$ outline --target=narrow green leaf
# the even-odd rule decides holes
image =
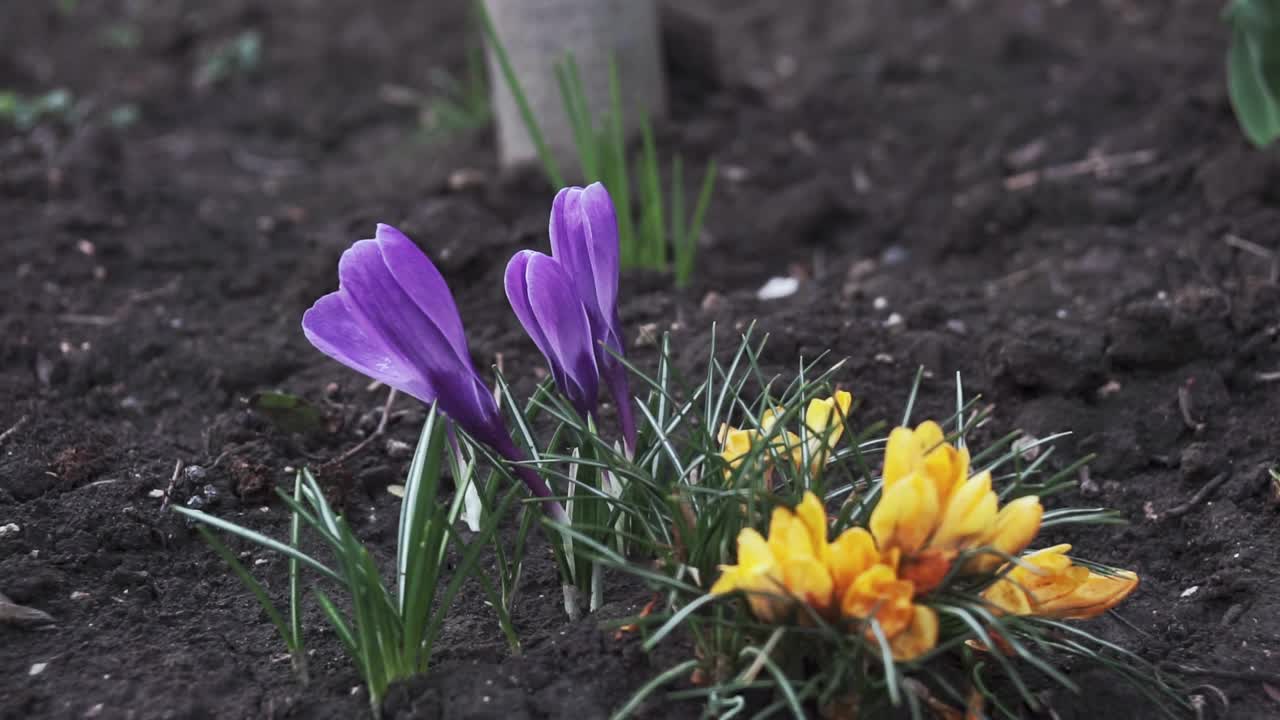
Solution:
[[[282,542],[217,517],[192,508],[174,505],[173,510],[192,519],[230,533],[268,549],[298,560],[331,579],[342,582],[343,578],[333,570],[302,552]]]

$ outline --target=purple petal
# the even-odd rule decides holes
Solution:
[[[568,187],[559,191],[553,203],[549,226],[552,255],[562,266],[571,278],[578,290],[588,314],[594,317],[600,315],[589,253],[586,247],[581,208],[582,188]]]
[[[417,305],[399,283],[386,264],[378,240],[360,240],[342,255],[339,264],[340,287],[345,293],[346,303],[351,312],[373,331],[372,335],[383,338],[391,352],[405,358],[425,377],[450,374],[461,368],[473,371],[470,361],[459,358],[448,339],[439,328]]]
[[[566,387],[567,379],[552,346],[538,321],[530,302],[527,278],[528,267],[532,257],[541,254],[530,250],[524,250],[515,254],[509,262],[505,272],[504,284],[507,297],[519,321],[542,354],[547,358],[556,382],[562,389]]]
[[[598,182],[587,186],[580,195],[579,210],[582,219],[583,241],[591,268],[593,285],[592,291],[602,319],[613,325],[616,312],[619,277],[619,242],[617,218],[612,200],[606,188]]]
[[[565,391],[584,416],[593,410],[597,400],[599,379],[590,324],[585,310],[570,277],[558,262],[547,256],[535,253],[528,258],[525,276],[529,305],[549,347],[548,359],[560,365],[567,381]]]
[[[435,399],[435,393],[426,379],[417,373],[404,357],[391,351],[384,339],[377,335],[349,310],[344,299],[345,291],[338,291],[322,297],[304,313],[302,324],[305,335],[312,344],[324,354],[361,373],[428,403]]]
[[[382,254],[383,261],[396,281],[421,311],[439,330],[460,360],[470,366],[471,361],[460,316],[452,295],[439,271],[415,243],[397,229],[385,224],[378,224],[375,236]]]

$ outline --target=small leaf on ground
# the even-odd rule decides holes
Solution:
[[[323,426],[323,418],[321,412],[313,405],[304,399],[290,394],[275,392],[261,392],[253,395],[248,401],[249,407],[283,431],[307,434],[319,432]]]

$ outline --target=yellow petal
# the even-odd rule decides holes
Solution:
[[[892,568],[882,564],[877,564],[860,574],[849,587],[841,599],[841,612],[845,617],[865,620],[875,617],[886,637],[891,638],[904,630],[910,623],[914,615],[912,597],[914,589],[911,582],[900,580]],[[868,637],[875,638],[868,626]]]
[[[791,559],[783,565],[784,584],[791,595],[821,612],[827,610],[831,605],[833,589],[832,579],[827,567],[816,559],[811,557],[799,557]]]
[[[900,661],[909,661],[931,650],[936,646],[939,632],[939,624],[936,612],[931,608],[916,604],[911,623],[904,631],[889,640],[890,647],[894,659]]]
[[[806,491],[802,500],[796,508],[795,516],[808,533],[814,556],[825,564],[829,557],[829,544],[827,538],[828,529],[825,509],[819,498],[812,491]]]
[[[772,622],[781,617],[785,611],[787,602],[784,592],[782,573],[766,540],[755,529],[747,528],[741,531],[738,538],[738,566],[732,572],[733,578],[724,585],[746,592],[749,604],[757,618],[765,622]]]
[[[752,528],[745,528],[740,532],[737,540],[738,558],[738,567],[748,570],[752,570],[764,566],[771,566],[775,564],[774,556],[768,544],[758,531]]]
[[[910,475],[919,462],[920,450],[913,431],[905,427],[896,427],[891,431],[886,443],[883,473],[883,481],[886,488],[891,487]]]
[[[992,483],[990,472],[984,472],[964,482],[947,501],[937,530],[929,545],[933,549],[962,549],[988,532],[992,526],[997,516],[998,499],[991,487]]]
[[[726,479],[743,463],[750,452],[757,436],[753,430],[744,430],[722,425],[718,436],[722,445],[721,456],[729,466],[725,472]]]
[[[921,475],[914,473],[894,484],[884,486],[882,497],[871,515],[869,527],[882,551],[898,547],[905,554],[911,554],[923,548],[935,528],[939,513],[937,494],[934,485]]]
[[[1043,513],[1043,508],[1037,496],[1024,496],[1009,503],[999,511],[988,532],[978,544],[1009,556],[1017,555],[1029,545],[1039,531]],[[990,572],[1005,563],[1005,558],[999,555],[987,553],[974,558],[966,569],[972,572]]]
[[[1031,605],[1026,593],[1015,583],[1006,578],[1002,578],[994,583],[982,593],[982,597],[999,612],[1016,615],[1026,615],[1031,613]]]
[[[781,506],[777,506],[772,511],[769,525],[768,546],[776,558],[781,561],[790,555],[789,543],[791,538],[791,527],[795,520],[794,513],[788,508]]]
[[[864,527],[853,527],[842,532],[830,546],[829,557],[829,565],[836,594],[841,597],[858,576],[880,560],[880,556],[873,537]]]
[[[1135,590],[1140,582],[1135,572],[1121,571],[1113,575],[1106,575],[1090,572],[1088,578],[1071,593],[1037,608],[1038,613],[1065,619],[1086,619],[1095,617],[1113,608]]]
[[[710,590],[710,594],[717,595],[729,593],[739,589],[741,576],[739,567],[735,565],[720,565],[721,575],[712,586]]]

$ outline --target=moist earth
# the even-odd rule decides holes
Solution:
[[[752,323],[770,336],[762,367],[787,376],[804,357],[848,358],[836,379],[860,399],[855,425],[899,418],[917,366],[926,368],[916,417],[951,412],[956,374],[993,414],[979,441],[1019,429],[1038,437],[1068,430],[1049,466],[1096,454],[1068,503],[1116,508],[1127,522],[1071,532],[1082,555],[1139,572],[1143,585],[1127,603],[1089,628],[1159,665],[1183,668],[1206,717],[1264,718],[1280,716],[1280,512],[1267,470],[1280,462],[1280,155],[1247,146],[1230,112],[1223,63],[1228,34],[1213,3],[1196,0],[1070,2],[925,0],[773,3],[723,4],[713,36],[667,33],[673,104],[658,141],[693,164],[715,157],[721,169],[692,287],[678,291],[656,273],[624,273],[621,315],[637,363],[652,366],[654,332],[671,332],[679,366],[693,370]],[[542,368],[501,294],[501,270],[516,248],[542,248],[552,191],[535,172],[499,173],[487,130],[425,136],[412,92],[430,94],[433,68],[461,75],[475,37],[463,1],[6,2],[0,9],[0,87],[32,93],[67,87],[78,112],[20,132],[0,120],[0,592],[57,619],[47,630],[0,625],[0,718],[143,718],[354,717],[368,712],[359,679],[315,607],[307,611],[312,685],[298,687],[273,629],[248,593],[166,502],[189,503],[280,536],[288,515],[271,493],[301,465],[325,466],[322,479],[385,564],[391,558],[398,501],[384,489],[402,477],[424,409],[403,397],[394,404],[386,435],[342,463],[331,463],[376,428],[385,396],[309,347],[298,327],[302,310],[336,284],[337,255],[381,221],[395,223],[430,252],[456,293],[478,367],[500,364],[526,391]],[[525,651],[512,657],[479,593],[463,593],[429,674],[391,689],[383,713],[394,718],[605,718],[648,679],[691,652],[679,640],[653,655],[598,623],[636,613],[651,596],[643,585],[613,577],[601,615],[566,624],[550,553],[536,545],[515,614]],[[1147,718],[1142,699],[1107,675],[1075,668],[1083,695],[1046,690],[1047,718]],[[288,434],[247,408],[253,393],[274,390],[301,395],[323,411],[323,428]],[[260,39],[260,60],[210,80],[208,60],[250,31]],[[238,544],[280,598],[285,563]],[[795,295],[761,302],[754,292],[776,274],[800,278]],[[642,717],[697,717],[697,706],[648,702]]]

